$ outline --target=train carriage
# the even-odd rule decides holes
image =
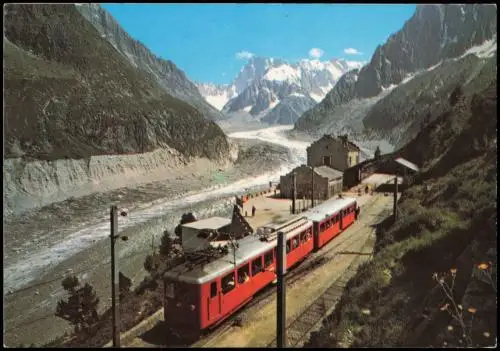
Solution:
[[[229,253],[204,265],[191,266],[189,262],[173,268],[165,273],[165,299],[164,312],[165,320],[174,333],[185,335],[190,332],[194,335],[198,332],[214,326],[220,323],[252,299],[256,293],[275,280],[276,251],[277,241],[276,230],[285,231],[287,242],[287,267],[291,267],[307,257],[314,247],[313,240],[312,222],[301,217],[292,221],[288,221],[285,226],[279,225],[264,227],[260,234],[249,236],[238,241],[239,247],[234,254],[231,249]],[[236,256],[236,265],[233,261]]]
[[[173,268],[165,273],[165,293],[164,314],[166,323],[173,332],[184,337],[188,335],[198,336],[200,332],[215,327],[251,300],[256,293],[275,280],[277,233],[281,230],[286,236],[286,261],[287,271],[309,256],[312,251],[320,249],[341,232],[354,222],[357,204],[355,198],[340,198],[330,200],[308,211],[281,222],[272,223],[260,228],[253,234],[238,241],[238,248],[234,252],[231,248],[228,253],[205,264],[194,265],[188,262]]]
[[[302,215],[313,221],[314,235],[314,246],[315,250],[318,250],[329,242],[354,222],[356,218],[356,213],[357,203],[355,198],[345,197],[330,200],[310,210],[303,213]]]

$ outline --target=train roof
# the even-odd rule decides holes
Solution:
[[[196,284],[203,284],[210,281],[219,276],[234,269],[235,267],[233,250],[230,245],[229,253],[218,259],[203,265],[197,265],[191,268],[189,263],[184,263],[171,269],[164,274],[164,278],[173,278],[174,280]],[[253,234],[238,241],[239,248],[236,249],[236,267],[237,267],[255,257],[260,255],[277,246],[277,238],[267,241],[261,241],[258,235]],[[312,221],[307,220],[304,224],[288,233],[286,238],[289,239],[297,235],[306,228],[312,226]]]
[[[321,221],[326,217],[330,216],[336,213],[347,206],[355,203],[356,199],[352,197],[344,197],[342,198],[338,198],[331,200],[329,200],[301,214],[302,215],[315,222]]]

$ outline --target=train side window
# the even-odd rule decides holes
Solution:
[[[271,250],[264,255],[264,268],[266,268],[270,266],[273,262],[273,253]]]
[[[290,241],[291,240],[287,240],[286,245],[286,253],[288,254],[290,251],[290,246],[291,248]]]
[[[249,273],[249,264],[247,264],[239,268],[237,273],[238,275],[238,282],[239,284],[243,284],[250,280]]]
[[[210,288],[211,294],[211,298],[216,297],[217,295],[217,282],[212,282],[211,285],[211,290]]]
[[[221,282],[222,284],[222,290],[223,294],[226,294],[235,288],[235,281],[234,272],[232,272],[222,278]]]
[[[299,245],[299,237],[297,236],[295,237],[290,241],[292,241],[292,245],[291,249],[293,250],[297,248]]]
[[[322,222],[320,226],[320,230],[322,233],[325,229],[325,224],[323,223]]]
[[[306,231],[302,232],[300,234],[300,239],[301,243],[305,243],[307,240],[307,235]]]
[[[252,263],[252,276],[254,276],[259,273],[263,270],[262,261],[262,256],[259,256],[259,257],[253,260]]]

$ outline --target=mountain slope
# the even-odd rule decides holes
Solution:
[[[466,51],[486,45],[490,45],[489,52],[480,54],[476,49],[474,53],[482,59],[488,59],[496,50],[496,5],[418,5],[414,15],[399,32],[391,36],[385,44],[377,48],[369,64],[360,69],[355,80],[351,77],[346,77],[350,84],[337,84],[322,102],[303,114],[294,127],[299,131],[312,131],[329,132],[328,128],[350,127],[350,116],[345,115],[346,105],[357,115],[355,132],[364,132],[369,137],[380,137],[387,138],[397,146],[401,146],[415,135],[415,126],[421,125],[422,119],[412,120],[412,116],[427,116],[416,113],[409,113],[408,108],[422,110],[428,109],[433,118],[441,111],[435,107],[444,104],[453,87],[452,81],[459,85],[472,78],[479,72],[484,60],[474,61],[461,57]],[[417,100],[416,104],[410,103],[401,97],[406,95],[411,96]],[[448,81],[442,74],[446,71],[451,72],[452,79]],[[366,130],[357,122],[365,118]],[[382,113],[381,106],[392,106],[391,112],[387,107]],[[403,116],[395,116],[401,113],[395,106],[404,110]],[[455,68],[461,71],[462,75],[452,72]],[[455,58],[459,58],[459,63],[454,63]],[[433,108],[427,108],[430,101]],[[411,94],[407,89],[415,89]],[[405,128],[411,129],[402,133]],[[439,70],[433,69],[440,66]],[[360,105],[358,110],[355,105]]]
[[[496,54],[491,57],[478,57],[472,53],[460,59],[446,61],[431,71],[427,71],[417,76],[407,83],[395,89],[385,98],[377,102],[369,111],[363,121],[367,132],[387,140],[393,145],[400,146],[414,137],[420,130],[423,124],[433,120],[449,107],[449,97],[457,87],[471,93],[478,92],[485,86],[489,86],[492,81],[496,79],[497,69],[497,61]]]
[[[122,57],[72,5],[6,5],[4,46],[5,128],[5,154],[7,158],[21,156],[48,159],[73,158],[85,158],[92,155],[146,152],[161,147],[173,147],[185,155],[222,159],[228,156],[229,146],[224,134],[214,122],[206,121],[201,113],[186,103],[169,95],[150,77],[141,73]]]
[[[424,129],[407,145],[397,153],[422,166],[422,172],[400,198],[398,219],[393,225],[390,218],[381,224],[377,234],[376,252],[371,262],[360,267],[356,275],[348,284],[333,314],[328,317],[320,331],[312,334],[308,346],[315,347],[445,347],[457,348],[494,346],[497,338],[497,303],[496,285],[497,251],[496,158],[497,98],[496,79],[488,85],[484,85],[479,93],[466,92]],[[441,276],[448,289],[445,293],[439,283]],[[454,297],[452,302],[445,294]]]
[[[98,4],[78,4],[75,8],[98,30],[102,37],[112,44],[115,49],[135,67],[141,70],[143,74],[148,74],[152,76],[167,93],[190,104],[198,110],[207,118],[216,121],[226,118],[220,112],[207,102],[201,95],[197,88],[175,64],[169,60],[164,60],[155,56],[151,51],[138,41],[130,37],[110,14]]]

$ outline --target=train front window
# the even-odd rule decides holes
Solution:
[[[165,293],[166,297],[171,299],[175,298],[174,286],[174,282],[170,281],[167,281],[165,287]]]

